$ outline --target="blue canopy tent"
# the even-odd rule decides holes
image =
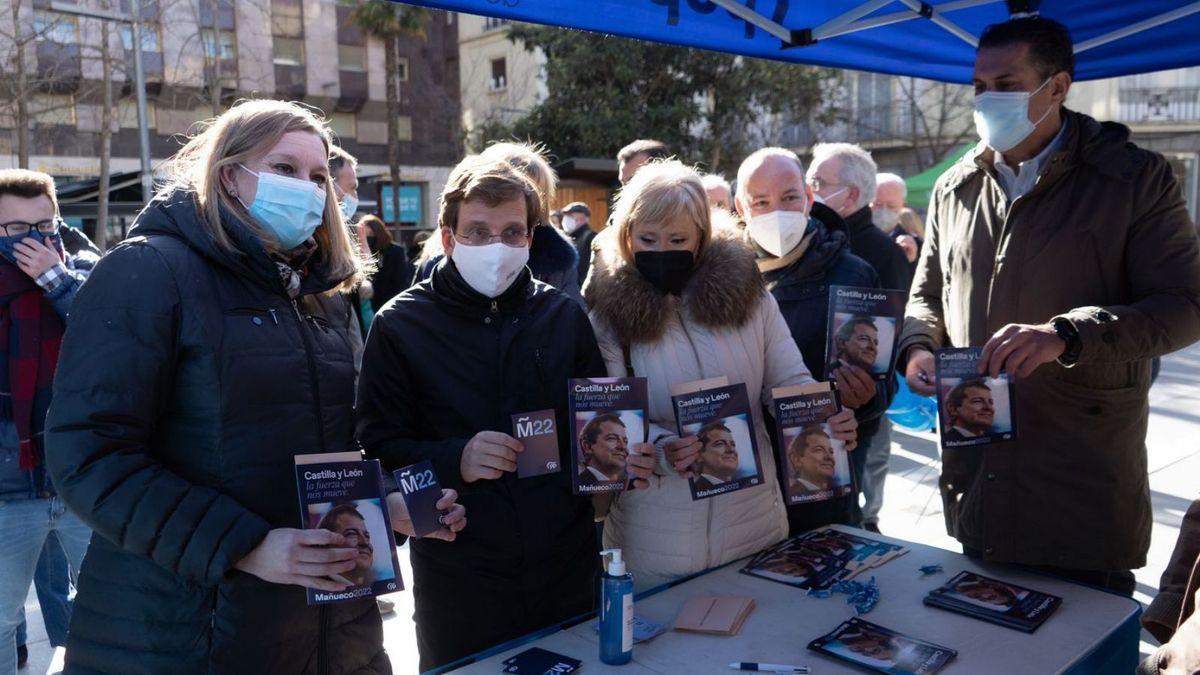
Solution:
[[[1200,59],[1200,2],[1163,0],[946,0],[937,3],[914,0],[565,0],[405,0],[410,4],[571,28],[778,60],[964,83],[970,82],[975,46],[984,26],[1024,13],[1035,12],[1066,24],[1076,44],[1078,81],[1197,65]]]

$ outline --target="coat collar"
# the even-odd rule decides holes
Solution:
[[[1064,171],[1082,163],[1111,178],[1126,181],[1133,180],[1135,167],[1132,153],[1128,152],[1129,128],[1123,125],[1111,122],[1099,122],[1089,116],[1063,108],[1064,122],[1068,124],[1068,133],[1062,149],[1049,158],[1050,164],[1059,166],[1051,170]],[[973,179],[979,174],[992,172],[995,153],[981,141],[949,169],[942,178],[946,189],[952,191]]]
[[[764,283],[756,265],[754,251],[742,240],[739,231],[718,228],[698,261],[694,271],[680,297],[661,294],[641,276],[634,265],[623,258],[618,249],[616,232],[600,237],[589,281],[584,292],[588,304],[597,317],[613,329],[622,344],[657,341],[664,335],[671,310],[678,309],[689,321],[711,328],[736,328],[744,324],[762,301]]]

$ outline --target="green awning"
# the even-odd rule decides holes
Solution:
[[[927,208],[930,200],[933,187],[938,178],[965,154],[977,144],[968,143],[948,155],[939,163],[923,172],[904,180],[907,190],[906,205],[923,209]]]

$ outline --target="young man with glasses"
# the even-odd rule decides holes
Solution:
[[[0,541],[6,542],[0,549],[0,673],[15,672],[17,657],[15,634],[21,619],[20,609],[26,598],[45,541],[57,536],[72,571],[77,571],[91,535],[90,529],[61,503],[45,469],[44,423],[51,398],[51,386],[69,308],[95,259],[92,255],[68,256],[62,248],[55,187],[51,177],[43,173],[17,169],[0,171],[0,332],[0,438]]]
[[[378,312],[368,339],[359,382],[357,436],[365,451],[393,470],[424,460],[431,460],[441,486],[457,488],[473,516],[455,542],[413,541],[411,546],[420,668],[427,670],[589,611],[593,604],[597,546],[591,501],[572,495],[570,471],[518,479],[516,460],[524,446],[511,436],[512,415],[554,409],[559,441],[560,467],[568,466],[569,436],[574,427],[567,410],[567,379],[606,376],[605,365],[587,317],[575,300],[532,277],[526,265],[534,226],[547,220],[534,183],[504,161],[470,156],[454,169],[441,196],[439,226],[446,255],[428,278],[394,298]],[[630,472],[645,479],[651,472],[653,457],[630,457]]]

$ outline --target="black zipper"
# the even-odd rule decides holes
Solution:
[[[307,332],[306,322],[297,302],[293,297],[290,301],[298,322],[298,327],[304,344],[309,374],[313,393],[312,402],[314,415],[317,427],[319,449],[321,453],[327,452],[325,441],[325,431],[321,413],[319,380],[317,376],[316,365],[311,337]]]
[[[542,350],[540,347],[534,350],[534,358],[537,374],[540,392],[543,400],[548,400],[546,388],[546,381]]]

